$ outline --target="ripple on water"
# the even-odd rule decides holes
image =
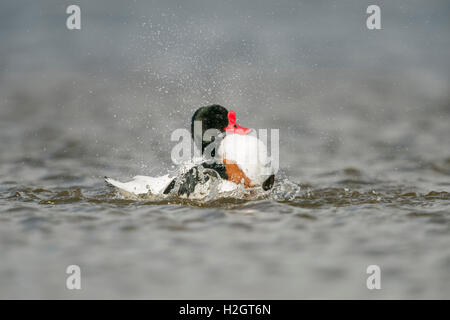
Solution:
[[[450,193],[443,191],[432,191],[425,193],[420,193],[413,191],[407,191],[409,188],[386,188],[387,191],[359,190],[350,186],[343,188],[338,187],[324,188],[302,188],[299,184],[283,181],[276,184],[270,192],[265,192],[257,190],[251,190],[233,194],[218,194],[207,201],[185,199],[174,196],[159,197],[152,201],[153,195],[130,199],[120,196],[112,190],[106,189],[88,189],[84,191],[79,187],[52,190],[40,188],[12,188],[8,190],[5,198],[8,202],[29,203],[36,203],[40,205],[59,206],[57,205],[83,204],[121,206],[168,206],[164,211],[182,210],[179,206],[183,206],[203,208],[244,209],[252,209],[258,211],[272,210],[290,212],[286,207],[276,207],[277,203],[295,207],[314,209],[324,207],[338,207],[369,204],[379,205],[418,206],[439,200],[446,201],[450,200]],[[29,207],[18,204],[5,210],[9,212],[24,210],[34,210],[34,207]]]

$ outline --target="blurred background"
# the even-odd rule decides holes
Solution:
[[[365,286],[365,266],[379,260],[391,265],[392,287],[378,297],[449,297],[450,253],[447,244],[450,225],[448,201],[450,166],[450,36],[450,2],[444,0],[344,1],[291,1],[287,0],[237,1],[164,0],[148,1],[39,1],[7,0],[0,3],[0,249],[0,297],[73,297],[64,287],[64,266],[73,263],[91,265],[90,285],[79,297],[213,298],[234,297],[244,298],[371,297]],[[238,123],[249,128],[280,128],[280,178],[311,188],[353,188],[361,194],[375,190],[396,199],[369,208],[369,203],[337,209],[339,194],[319,212],[301,203],[294,206],[263,202],[232,209],[201,209],[103,202],[105,190],[103,175],[125,180],[135,175],[159,175],[172,168],[170,135],[175,128],[189,128],[191,114],[200,106],[215,103],[237,111]],[[75,3],[81,7],[81,30],[66,29],[66,7]],[[380,5],[382,30],[368,30],[366,8],[371,4]],[[436,192],[443,201],[433,205],[423,195]],[[291,218],[296,215],[324,216],[313,224],[307,219]],[[396,195],[410,193],[412,201],[404,203]],[[404,217],[424,213],[425,220]],[[183,233],[172,232],[181,225],[188,229]],[[370,219],[358,215],[368,209]],[[345,225],[336,235],[334,225]],[[111,280],[128,273],[116,284]],[[335,219],[350,216],[345,223]],[[249,252],[262,255],[250,259]],[[233,214],[243,209],[248,215]],[[351,260],[352,267],[340,268]],[[376,224],[381,230],[367,230]],[[214,288],[206,285],[213,278]]]

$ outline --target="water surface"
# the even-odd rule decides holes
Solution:
[[[257,6],[239,1],[220,2],[141,1],[111,5],[108,1],[82,2],[82,30],[74,32],[65,29],[65,5],[52,1],[29,2],[8,1],[0,5],[0,254],[0,298],[450,298],[450,125],[449,4],[445,1],[400,1],[382,6],[383,30],[371,33],[365,27],[365,4],[358,1],[327,2],[263,1]],[[252,200],[227,198],[204,202],[169,199],[161,201],[123,199],[103,183],[103,175],[125,180],[135,175],[158,175],[174,169],[170,160],[170,133],[177,128],[189,128],[190,117],[197,107],[215,102],[236,110],[239,124],[251,128],[280,128],[280,169],[273,192]],[[78,264],[82,271],[82,291],[68,291],[65,286],[67,265]],[[382,273],[382,289],[371,291],[366,288],[366,266],[379,265]]]

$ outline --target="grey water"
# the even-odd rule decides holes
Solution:
[[[450,19],[449,1],[380,1],[382,30],[366,29],[366,8],[372,1],[114,1],[77,1],[81,8],[81,30],[66,29],[66,8],[72,1],[5,1],[0,4],[0,298],[143,298],[150,299],[173,298],[268,298],[406,299],[450,298]],[[199,107],[214,102],[236,111],[239,123],[246,127],[280,129],[280,168],[273,193],[262,199],[220,199],[210,202],[132,200],[121,198],[103,182],[104,175],[125,181],[136,175],[159,175],[175,169],[169,153],[175,144],[170,138],[173,129],[189,127],[191,114]],[[81,269],[81,290],[66,289],[66,267],[77,264]],[[366,268],[376,264],[381,270],[381,290],[368,290]]]

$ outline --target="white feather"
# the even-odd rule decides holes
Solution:
[[[111,185],[119,189],[132,194],[137,195],[145,194],[149,193],[156,194],[161,194],[174,177],[169,177],[169,174],[162,176],[158,177],[140,176],[134,176],[133,180],[125,183],[109,178],[105,178],[105,181]]]
[[[270,159],[267,154],[267,149],[265,144],[255,136],[250,134],[243,135],[239,134],[227,134],[221,143],[218,150],[218,154],[222,159],[226,159],[235,162],[251,181],[255,185],[261,185],[273,172]]]

